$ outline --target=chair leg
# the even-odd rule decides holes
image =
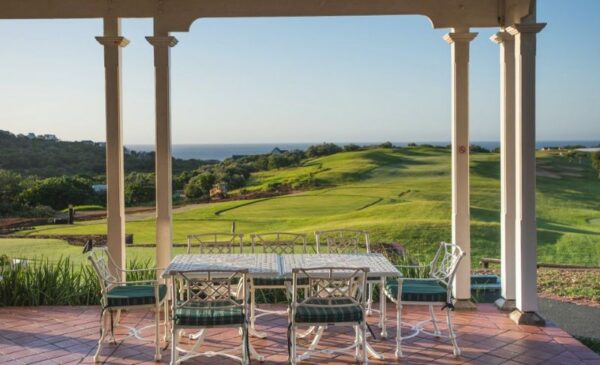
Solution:
[[[160,315],[161,309],[160,302],[157,302],[155,308],[155,352],[154,359],[155,361],[159,361],[161,360],[160,339]]]
[[[291,348],[289,356],[290,357],[289,361],[291,365],[295,365],[297,364],[296,351],[296,329],[294,325],[292,325],[290,332],[290,336]]]
[[[452,312],[448,307],[447,309],[447,320],[449,336],[451,341],[453,345],[453,352],[455,356],[459,356],[461,355],[461,351],[459,347],[458,346],[455,333],[453,327],[451,316],[451,312]]]
[[[362,360],[363,364],[367,365],[368,364],[368,360],[367,339],[367,328],[366,317],[361,325],[361,337],[362,344],[361,342],[362,356]]]
[[[397,308],[396,328],[397,326],[396,333],[396,346],[395,357],[398,358],[402,357],[402,337],[401,332],[402,316],[401,318],[402,310],[402,305],[398,302],[396,306]]]
[[[114,329],[118,326],[118,322],[120,319],[120,310],[117,311],[117,314],[115,318],[113,310],[109,310],[110,317],[111,319],[110,338],[110,343],[115,344],[117,343],[115,336]]]
[[[243,324],[242,327],[242,342],[241,346],[242,356],[242,365],[248,365],[249,363],[249,356],[250,358],[249,349],[249,333],[247,324]]]
[[[94,362],[99,362],[100,357],[102,350],[102,348],[106,333],[106,316],[107,310],[103,310],[101,316],[100,322],[101,326],[101,331],[100,338],[98,342],[98,345],[97,350],[93,358]]]
[[[256,299],[256,294],[255,290],[254,285],[251,284],[250,287],[250,326],[253,331],[255,331],[255,325],[256,317],[255,319]]]
[[[163,313],[164,319],[164,335],[163,339],[167,344],[169,341],[169,330],[170,324],[168,312],[169,314],[169,311],[168,300],[169,299],[165,298],[163,303],[163,307],[164,315]]]
[[[177,333],[179,332],[174,324],[172,324],[170,329],[171,331],[171,365],[175,365],[177,364],[178,354],[178,350],[177,350],[179,334]]]
[[[373,295],[374,285],[373,283],[369,283],[368,286],[368,297],[366,313],[368,317],[369,316],[372,315],[373,311],[372,312]]]
[[[429,310],[431,318],[433,324],[434,332],[435,336],[438,337],[442,334],[441,333],[438,326],[433,307],[433,305],[429,305]]]

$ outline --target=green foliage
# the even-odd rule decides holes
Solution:
[[[343,150],[346,152],[358,151],[361,150],[361,147],[355,144],[348,144],[343,146]]]
[[[21,182],[22,182],[22,178],[19,174],[9,171],[0,169],[0,216],[5,216],[17,210],[19,210],[20,206],[18,198],[23,189]]]
[[[394,148],[394,145],[392,143],[388,141],[389,142],[385,142],[378,145],[378,148],[384,148],[388,149],[390,148]]]
[[[322,144],[310,146],[306,151],[306,155],[311,158],[331,155],[342,151],[342,148],[337,145],[333,143],[322,143]]]
[[[135,172],[127,175],[125,179],[125,200],[127,205],[136,205],[154,201],[155,197],[155,175],[152,173],[145,173]]]
[[[592,153],[592,164],[593,168],[597,170],[600,178],[600,151],[597,151]]]
[[[97,195],[92,188],[89,180],[78,177],[63,176],[61,177],[53,177],[35,181],[32,185],[23,191],[20,196],[20,200],[27,205],[31,207],[42,205],[58,210],[64,209],[70,204],[76,205],[80,204],[95,203],[98,199]]]
[[[490,150],[478,145],[473,144],[471,145],[470,146],[469,151],[473,153],[490,153]]]
[[[185,184],[184,192],[187,198],[192,199],[196,199],[208,197],[210,190],[216,181],[216,177],[212,173],[208,172],[204,172],[199,175],[192,177],[186,185]]]
[[[593,351],[599,354],[600,354],[600,339],[593,338],[589,337],[575,336],[575,338],[587,347]]]
[[[56,263],[42,257],[42,259],[29,261],[24,264],[0,266],[0,306],[28,306],[51,305],[94,305],[99,304],[100,290],[98,279],[90,265],[76,265],[68,258],[60,258]],[[128,273],[127,280],[143,280],[154,279],[152,271]],[[130,269],[144,269],[149,267],[150,261],[131,260],[129,265]]]
[[[106,161],[105,144],[88,141],[72,142],[50,140],[39,137],[31,138],[21,135],[17,136],[7,131],[0,130],[0,169],[10,170],[25,175],[35,175],[43,177],[79,174],[83,175],[94,176],[105,174]],[[141,152],[125,150],[124,155],[125,167],[127,171],[150,172],[154,171],[155,156],[153,152]],[[216,161],[184,160],[174,158],[172,167],[175,174],[188,170],[193,170],[205,165],[212,164]]]

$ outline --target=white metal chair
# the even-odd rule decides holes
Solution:
[[[325,267],[308,269],[298,268],[293,270],[292,297],[288,331],[289,347],[289,360],[292,365],[296,365],[300,361],[307,359],[312,353],[345,353],[354,349],[354,355],[357,360],[368,364],[366,336],[367,330],[365,307],[365,293],[368,268],[331,268]],[[350,326],[354,328],[355,334],[355,341],[349,346],[343,348],[316,350],[317,346],[323,333],[324,327],[333,325]],[[320,326],[317,334],[309,346],[302,354],[298,356],[297,331],[299,326]],[[301,302],[298,298],[298,292],[301,286],[305,286],[305,279],[308,283],[308,294]]]
[[[188,241],[187,250],[188,254],[196,252],[202,254],[225,254],[238,253],[242,253],[243,249],[243,234],[235,233],[204,233],[202,234],[198,234],[188,235],[187,240]]]
[[[148,280],[123,281],[109,270],[109,263],[118,270],[119,274],[152,272],[155,278],[158,268],[127,270],[119,267],[114,261],[106,248],[96,248],[89,253],[88,257],[99,280],[101,291],[101,333],[94,359],[95,363],[99,361],[107,330],[107,320],[106,315],[110,313],[110,327],[111,341],[115,343],[114,327],[119,326],[121,310],[153,309],[155,313],[155,339],[155,352],[154,359],[158,362],[161,358],[159,335],[160,317],[160,307],[163,306],[164,312],[165,340],[167,340],[168,308],[166,297],[167,293],[167,286],[159,283],[156,279]],[[137,329],[129,326],[123,326],[128,328],[129,336],[133,336],[141,340],[145,340],[140,333],[149,326]],[[112,317],[116,314],[116,318]]]
[[[238,361],[243,365],[249,364],[249,349],[247,319],[247,308],[246,304],[248,295],[247,285],[248,270],[240,270],[230,271],[224,270],[217,270],[213,271],[194,271],[173,273],[172,297],[177,299],[177,285],[183,285],[183,295],[173,303],[171,316],[172,320],[172,355],[171,364],[176,365],[195,357],[204,356],[208,357],[219,356],[224,356]],[[238,351],[235,347],[221,351],[212,351],[200,352],[199,350],[206,337],[209,328],[239,328],[242,333],[241,356],[234,354]],[[179,330],[190,328],[201,330],[195,338],[196,342],[192,345],[191,349],[183,349],[178,345]]]
[[[300,253],[306,253],[306,245],[307,239],[305,234],[290,233],[284,232],[272,232],[274,233],[251,234],[252,250],[253,253],[272,253],[278,255]],[[256,331],[255,323],[257,318],[270,314],[281,315],[288,315],[287,310],[281,311],[263,309],[256,306],[256,289],[263,289],[272,290],[281,289],[286,290],[288,287],[289,280],[283,277],[267,278],[258,278],[252,278],[252,284],[250,287],[250,327],[252,335],[262,338],[266,337],[266,334]],[[256,312],[262,312],[257,315]]]
[[[318,253],[325,253],[321,242],[325,242],[327,249],[327,253],[334,254],[348,254],[369,253],[371,252],[369,231],[364,230],[342,229],[335,230],[315,231],[315,237]],[[367,315],[372,315],[374,311],[379,312],[372,308],[373,300],[373,292],[375,285],[381,284],[381,278],[377,277],[367,277],[368,288],[367,310]]]
[[[433,259],[428,265],[398,265],[399,270],[427,270],[426,277],[410,278],[402,277],[387,281],[385,287],[385,295],[396,304],[397,310],[396,324],[397,328],[397,345],[395,354],[397,358],[402,356],[402,341],[424,333],[432,336],[449,338],[452,343],[454,356],[458,356],[461,352],[456,340],[452,322],[451,313],[453,309],[452,297],[453,281],[458,264],[464,256],[462,249],[456,244],[442,242]],[[429,310],[431,318],[414,324],[408,324],[413,332],[407,336],[402,336],[402,308],[404,304],[429,306]],[[448,335],[442,335],[437,323],[433,307],[440,306],[446,310],[448,331]],[[433,324],[433,332],[426,330],[424,325],[429,322]]]

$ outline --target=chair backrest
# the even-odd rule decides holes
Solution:
[[[114,267],[118,267],[110,255],[106,247],[102,247],[100,248],[95,248],[89,252],[88,257],[96,275],[99,280],[102,293],[103,294],[110,290],[112,286],[119,282],[119,279],[113,275],[109,268],[109,265],[113,265]]]
[[[349,254],[353,254],[360,253],[363,246],[368,254],[370,251],[370,240],[368,231],[362,230],[341,229],[335,230],[319,231],[315,232],[315,237],[318,253],[324,253],[322,247],[322,242],[326,242],[328,253]]]
[[[211,271],[193,271],[173,273],[173,283],[178,283],[179,287],[179,296],[176,296],[177,292],[176,284],[172,285],[172,292],[173,298],[179,297],[173,309],[206,307],[222,309],[241,307],[244,311],[247,295],[247,280],[248,270],[213,270]]]
[[[252,234],[250,235],[252,244],[252,252],[272,253],[280,255],[285,254],[292,254],[297,253],[297,248],[300,247],[300,253],[306,253],[306,235],[304,234],[289,233],[283,232],[272,232],[274,233]],[[262,250],[258,249],[262,246]]]
[[[301,268],[293,269],[292,288],[292,302],[293,306],[299,305],[324,306],[344,306],[356,304],[364,304],[366,296],[366,280],[369,268],[340,268],[322,267],[320,268]],[[303,301],[298,303],[297,293],[300,287],[305,287],[308,281],[308,290]]]
[[[441,242],[439,247],[433,259],[430,264],[430,277],[434,278],[445,283],[449,287],[451,286],[458,266],[465,254],[461,248],[456,244]]]
[[[238,252],[242,254],[243,234],[235,233],[203,233],[205,234],[188,235],[187,240],[188,238],[187,252],[188,254],[196,252],[203,254],[230,254]]]

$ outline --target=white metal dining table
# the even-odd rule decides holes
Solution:
[[[176,256],[162,274],[162,278],[167,278],[178,272],[221,270],[248,270],[250,277],[271,278],[285,277],[291,279],[293,270],[297,268],[316,268],[320,267],[343,268],[369,268],[369,277],[376,277],[380,279],[380,320],[381,334],[383,338],[387,337],[385,321],[386,305],[384,291],[386,277],[400,277],[401,273],[397,269],[384,255],[377,253],[351,254],[289,254],[283,255],[259,253],[249,253],[247,254],[184,254]],[[311,346],[316,346],[320,340],[325,327],[319,327]],[[379,359],[384,359],[383,355],[379,354],[367,342],[367,348],[370,355]],[[251,347],[251,355],[262,362],[262,357]]]

